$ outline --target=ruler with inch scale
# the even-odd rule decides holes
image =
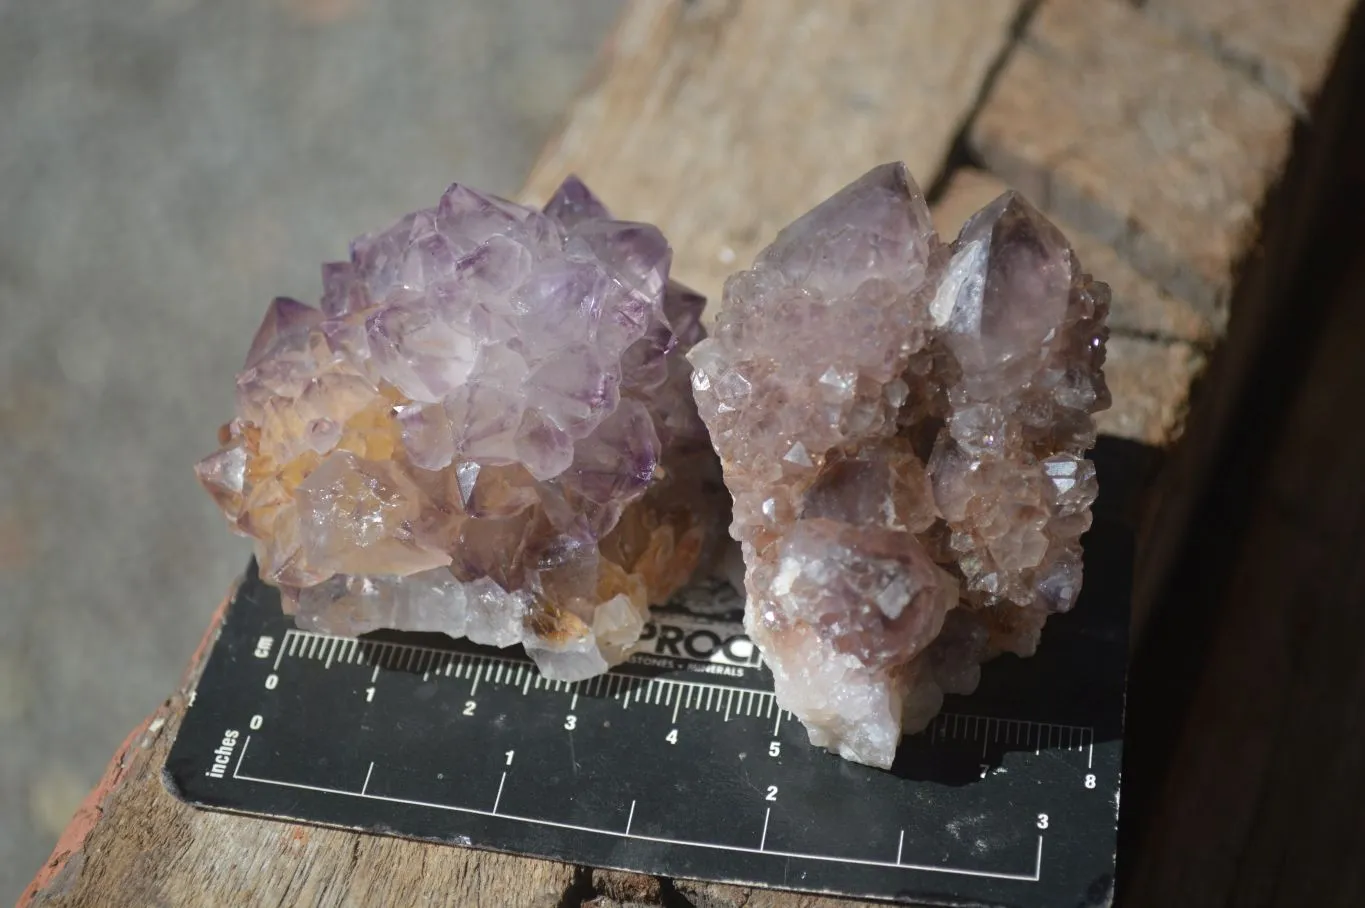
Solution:
[[[762,659],[739,627],[740,598],[719,581],[693,589],[654,614],[639,653],[608,674],[574,684],[547,680],[519,650],[494,650],[436,635],[382,633],[355,639],[300,631],[280,611],[277,593],[250,571],[237,591],[170,756],[164,775],[179,797],[198,806],[656,874],[923,904],[1030,907],[1107,904],[1113,889],[1132,533],[1100,505],[1086,543],[1086,588],[1076,609],[1050,621],[1037,657],[1023,661],[1007,655],[985,666],[980,690],[968,698],[951,697],[926,731],[905,738],[890,772],[855,765],[809,745],[804,729],[776,703]],[[1108,479],[1104,458],[1096,456],[1102,483]]]

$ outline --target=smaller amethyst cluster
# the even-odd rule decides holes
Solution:
[[[983,662],[1002,652],[1032,655],[1047,616],[1073,606],[1081,586],[1081,542],[1097,490],[1094,467],[1083,455],[1096,439],[1092,414],[1110,404],[1102,372],[1109,290],[1086,274],[1059,230],[1014,192],[1006,194],[972,216],[951,244],[935,232],[925,200],[902,164],[878,167],[781,231],[750,269],[730,278],[712,336],[691,350],[696,398],[723,464],[746,568],[746,627],[774,671],[777,700],[806,724],[813,742],[860,762],[889,767],[904,729],[922,729],[940,709],[944,692],[971,693]]]

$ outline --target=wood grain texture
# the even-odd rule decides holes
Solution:
[[[1232,291],[1238,263],[1257,238],[1259,206],[1285,165],[1296,120],[1291,109],[1245,74],[1222,64],[1200,48],[1121,0],[1044,0],[971,128],[971,145],[990,169],[1041,205],[1109,245],[1158,286],[1197,306],[1211,318],[1221,318]]]
[[[1146,8],[1150,14],[1195,39],[1233,66],[1240,67],[1301,114],[1307,117],[1334,60],[1350,14],[1355,0],[1147,0]]]
[[[1365,259],[1357,259],[1353,274],[1345,281],[1321,331],[1319,346],[1266,470],[1222,607],[1207,664],[1191,693],[1192,703],[1160,805],[1133,867],[1124,904],[1135,907],[1256,905],[1271,908],[1358,906],[1365,903],[1365,742],[1357,719],[1365,708],[1365,661],[1360,657],[1365,631],[1365,482],[1365,423],[1359,417],[1359,393],[1365,386],[1365,360],[1358,351],[1365,334]]]
[[[1294,151],[1262,200],[1257,232],[1233,270],[1236,276],[1227,329],[1204,372],[1201,392],[1192,397],[1183,440],[1155,481],[1139,543],[1134,595],[1133,636],[1137,640],[1165,592],[1165,586],[1206,489],[1218,480],[1212,470],[1259,357],[1274,345],[1278,333],[1291,328],[1301,312],[1302,268],[1312,245],[1321,243],[1322,218],[1333,194],[1339,190],[1339,175],[1364,158],[1349,140],[1362,121],[1357,89],[1365,75],[1365,4],[1356,0],[1352,14],[1341,26],[1328,72],[1318,89],[1310,115],[1299,120],[1294,136]]]
[[[677,881],[676,890],[689,901],[694,908],[851,908],[856,905],[867,906],[870,904],[819,896],[769,890],[759,890],[743,887],[703,882]]]
[[[522,198],[542,202],[568,173],[580,175],[619,216],[656,223],[674,245],[674,275],[716,302],[725,276],[746,265],[783,225],[876,164],[903,159],[923,186],[930,185],[942,169],[953,142],[978,99],[989,70],[1007,48],[1019,0],[748,0],[670,0],[632,4],[610,42],[599,81],[573,106],[565,126],[534,166]]]

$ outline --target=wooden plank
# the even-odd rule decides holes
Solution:
[[[676,890],[691,903],[692,908],[851,908],[871,905],[864,902],[855,903],[841,899],[779,891],[754,889],[743,887],[712,883],[689,881],[677,881]]]
[[[1302,115],[1309,115],[1337,52],[1355,0],[1147,0],[1146,11],[1212,50],[1220,58],[1244,70]]]
[[[1287,423],[1276,433],[1275,453],[1256,484],[1258,496],[1241,549],[1231,568],[1207,666],[1180,697],[1193,699],[1157,810],[1135,857],[1123,903],[1138,908],[1177,905],[1193,908],[1251,904],[1273,908],[1365,905],[1365,738],[1357,717],[1365,710],[1365,662],[1359,656],[1365,635],[1365,561],[1360,558],[1365,519],[1365,422],[1359,418],[1359,393],[1365,386],[1365,360],[1358,352],[1365,335],[1365,261],[1355,251],[1354,273],[1341,286],[1322,326],[1318,347]],[[1358,238],[1365,223],[1358,215],[1350,221]],[[1365,202],[1365,186],[1355,197]]]
[[[1197,306],[1211,318],[1223,318],[1234,283],[1237,265],[1256,240],[1258,207],[1286,163],[1295,121],[1292,109],[1243,73],[1229,68],[1122,0],[1046,0],[1034,16],[972,127],[971,145],[991,170],[1040,204],[1111,246],[1158,286]]]
[[[842,0],[833,4],[824,0],[671,0],[632,4],[613,36],[599,82],[574,105],[564,128],[534,166],[522,197],[542,201],[569,173],[577,173],[620,215],[658,224],[675,248],[674,275],[716,301],[725,277],[749,263],[782,226],[871,167],[903,159],[922,186],[932,185],[982,90],[987,75],[1008,44],[1019,0]]]
[[[1135,581],[1133,634],[1135,641],[1161,601],[1173,565],[1186,539],[1185,533],[1213,477],[1210,472],[1231,431],[1231,422],[1256,361],[1300,312],[1301,270],[1311,243],[1320,242],[1321,216],[1338,182],[1338,174],[1361,158],[1349,150],[1347,140],[1360,116],[1356,87],[1365,75],[1365,4],[1357,3],[1332,45],[1336,55],[1313,94],[1314,104],[1308,115],[1300,118],[1294,139],[1294,153],[1258,204],[1259,224],[1230,270],[1236,277],[1227,331],[1205,371],[1199,391],[1192,399],[1184,437],[1154,484],[1139,544]]]

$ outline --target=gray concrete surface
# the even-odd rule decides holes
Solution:
[[[587,72],[620,0],[99,0],[0,0],[0,903],[15,898],[124,734],[170,690],[213,608],[248,556],[192,479],[191,463],[214,447],[215,429],[231,412],[231,378],[267,301],[276,293],[316,299],[319,262],[342,255],[349,238],[434,199],[451,179],[512,193]]]

